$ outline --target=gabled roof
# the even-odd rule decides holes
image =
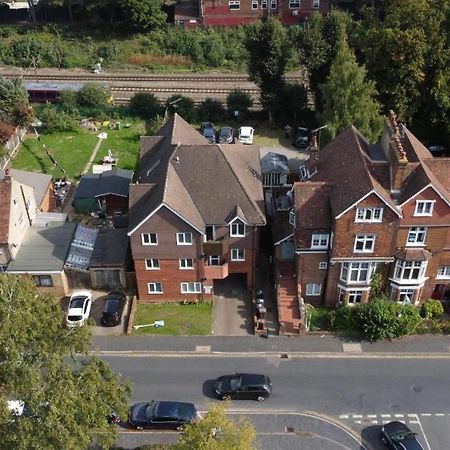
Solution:
[[[161,139],[141,140],[141,145],[149,146],[142,155],[139,184],[132,186],[130,198],[130,218],[129,235],[133,232],[162,205],[166,206],[189,224],[200,230],[204,229],[205,224],[224,224],[228,215],[238,204],[242,212],[243,219],[249,224],[264,225],[265,221],[259,152],[256,147],[238,144],[226,145],[209,144],[201,135],[179,116],[176,114],[156,133]]]
[[[11,197],[11,181],[7,180],[0,180],[0,244],[4,244],[8,243],[9,237],[9,223],[10,219]]]
[[[51,183],[52,178],[51,175],[40,173],[34,172],[15,169],[11,169],[11,174],[12,178],[22,184],[33,188],[34,195],[37,207],[39,208]]]
[[[296,182],[294,185],[294,197],[296,217],[296,229],[312,229],[329,228],[331,225],[331,214],[330,199],[335,186],[325,182]]]
[[[415,162],[433,158],[433,156],[429,150],[405,127],[407,126],[402,126],[403,136],[401,142],[405,151],[409,162]]]

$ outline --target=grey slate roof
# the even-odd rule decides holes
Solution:
[[[7,273],[16,272],[38,273],[53,272],[59,272],[63,270],[64,264],[70,245],[76,226],[74,222],[50,223],[45,227],[30,227],[26,234],[15,259],[8,265]]]
[[[37,206],[40,207],[52,179],[50,175],[34,172],[26,171],[15,169],[11,169],[11,177],[20,183],[33,188],[34,190],[35,201]]]
[[[198,229],[203,230],[206,224],[224,224],[228,216],[239,205],[246,222],[251,225],[265,225],[265,220],[259,151],[257,147],[238,144],[208,144],[203,136],[176,113],[158,132],[156,138],[141,138],[141,158],[139,184],[132,185],[130,189],[130,222],[129,229],[131,233],[158,205],[163,204],[174,210],[189,223]]]
[[[82,176],[76,190],[74,198],[76,200],[84,198],[89,198],[101,196],[108,194],[118,195],[119,196],[128,197],[129,193],[129,187],[134,173],[126,169],[114,168],[114,169],[98,174],[91,174]]]
[[[90,268],[119,267],[123,267],[125,263],[128,247],[129,239],[127,235],[127,230],[122,228],[123,229],[100,229],[98,233],[90,263]]]

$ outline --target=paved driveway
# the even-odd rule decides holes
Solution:
[[[215,281],[214,288],[215,293],[214,298],[213,321],[213,334],[217,336],[239,336],[253,334],[253,326],[252,309],[250,292],[246,287],[245,277],[237,274],[232,274],[227,279]]]

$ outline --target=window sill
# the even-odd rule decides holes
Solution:
[[[146,271],[156,271],[160,270],[160,268],[145,268]]]
[[[194,267],[179,267],[179,270],[194,270]]]
[[[148,292],[149,295],[161,295],[164,293],[162,292]]]
[[[424,243],[406,243],[405,246],[408,247],[426,247],[426,244]]]
[[[192,243],[178,243],[177,241],[177,246],[191,246],[194,244]]]

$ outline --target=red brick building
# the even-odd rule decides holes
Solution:
[[[139,183],[130,187],[130,220],[129,233],[140,300],[148,302],[212,299],[214,280],[225,279],[231,274],[245,274],[248,288],[254,287],[255,264],[259,246],[259,228],[266,223],[265,217],[259,151],[257,147],[238,144],[208,144],[205,138],[176,114],[154,136],[141,138],[141,146]]]
[[[329,0],[199,0],[199,2],[191,0],[184,0],[177,3],[175,7],[175,13],[174,20],[176,24],[181,24],[185,26],[199,25],[216,26],[233,26],[246,24],[269,17],[275,17],[279,19],[281,23],[288,25],[304,22],[314,12],[318,12],[322,14],[327,14],[329,10]]]
[[[282,263],[285,271],[285,261],[292,261],[291,270],[297,281],[297,306],[300,298],[306,303],[333,307],[341,304],[352,305],[368,301],[371,280],[375,272],[382,273],[390,298],[394,301],[418,304],[431,297],[443,300],[450,298],[450,158],[435,158],[406,127],[397,122],[395,114],[391,113],[385,121],[385,128],[379,144],[370,144],[355,127],[349,127],[320,151],[314,141],[311,146],[309,159],[300,171],[303,182],[294,183],[291,196],[293,201],[289,219],[291,226],[276,243],[276,260]]]

